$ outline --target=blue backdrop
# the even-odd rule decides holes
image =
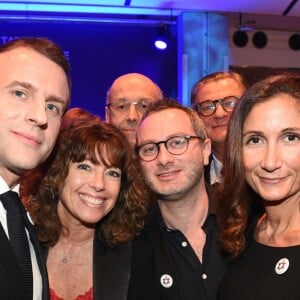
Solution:
[[[157,24],[137,24],[111,23],[50,21],[16,20],[5,21],[0,20],[0,42],[4,43],[10,39],[20,36],[41,36],[50,38],[60,45],[68,56],[72,67],[72,107],[82,107],[104,118],[104,110],[106,91],[116,77],[129,72],[138,72],[147,75],[160,86],[166,96],[177,97],[177,50],[176,35],[172,27],[171,42],[167,50],[161,52],[153,47],[153,40],[157,33]]]

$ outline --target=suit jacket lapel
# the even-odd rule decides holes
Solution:
[[[211,185],[211,181],[210,174],[211,165],[213,162],[213,158],[212,153],[209,158],[209,163],[208,165],[204,167],[204,173],[206,188],[208,194],[209,200],[209,213],[211,214],[215,214],[216,212],[216,203],[218,192],[220,188],[220,184],[218,183]]]
[[[31,222],[30,223],[24,208],[24,217],[27,229],[28,230],[31,242],[35,250],[37,261],[42,278],[42,282],[43,286],[42,291],[42,299],[44,300],[48,300],[50,296],[49,295],[49,291],[48,274],[47,272],[45,260],[43,254],[40,243],[37,239],[35,231],[33,226]]]
[[[16,259],[13,253],[10,243],[4,230],[0,223],[0,266],[1,270],[5,275],[7,282],[2,284],[8,284],[11,288],[11,293],[15,295],[13,299],[18,299],[23,300],[27,292],[25,288],[22,274]],[[1,294],[1,297],[6,297]]]

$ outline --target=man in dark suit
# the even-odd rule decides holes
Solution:
[[[211,140],[212,144],[212,153],[209,160],[209,164],[205,168],[205,179],[212,196],[214,198],[215,191],[222,180],[222,174],[221,176],[223,148],[227,132],[228,123],[232,112],[240,96],[243,94],[247,87],[245,80],[241,75],[235,72],[227,72],[215,72],[204,77],[195,83],[191,92],[191,103],[194,110],[196,110],[203,122],[208,136]]]
[[[19,38],[0,46],[0,63],[1,67],[0,76],[0,139],[1,143],[0,148],[0,299],[12,299],[27,300],[49,298],[47,274],[40,249],[31,224],[26,215],[24,208],[15,192],[19,193],[19,180],[21,175],[27,171],[32,169],[45,160],[53,149],[60,127],[61,119],[69,104],[70,93],[69,64],[61,49],[51,41],[43,38]],[[27,276],[22,268],[22,259],[18,260],[19,255],[13,244],[13,235],[10,230],[10,221],[17,223],[17,219],[11,221],[10,209],[7,208],[14,199],[20,213],[14,218],[22,218],[21,224],[27,246],[29,263],[29,276]],[[7,201],[9,205],[5,204],[5,198],[8,194],[15,195]],[[31,278],[27,286],[27,277]]]

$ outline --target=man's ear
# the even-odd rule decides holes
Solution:
[[[109,109],[106,105],[105,107],[105,121],[108,123],[112,122],[111,121],[109,111]]]
[[[203,142],[203,152],[202,150],[203,156],[203,163],[205,166],[209,164],[209,159],[211,152],[211,140],[208,138],[206,138]]]

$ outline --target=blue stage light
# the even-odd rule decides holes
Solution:
[[[156,48],[160,50],[164,50],[166,49],[168,45],[166,39],[162,38],[163,37],[159,37],[155,40],[154,44]]]
[[[154,44],[157,49],[161,50],[165,50],[168,46],[168,26],[165,24],[160,24],[158,29],[157,36],[154,41]]]

